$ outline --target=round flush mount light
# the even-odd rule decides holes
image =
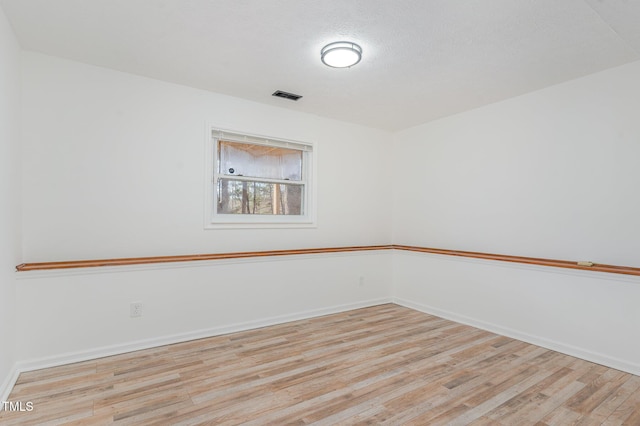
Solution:
[[[321,53],[321,59],[324,64],[330,67],[339,68],[345,68],[350,67],[359,63],[362,57],[362,48],[358,45],[351,42],[341,41],[337,42],[331,43],[322,48]]]

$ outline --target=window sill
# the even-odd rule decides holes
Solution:
[[[317,228],[317,223],[313,222],[284,223],[272,222],[259,223],[225,222],[206,224],[204,227],[205,230],[237,229],[290,229],[313,228]]]

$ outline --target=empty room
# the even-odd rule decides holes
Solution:
[[[306,0],[0,0],[0,425],[386,424],[391,425],[640,425],[640,2],[628,0],[395,0],[310,1]]]

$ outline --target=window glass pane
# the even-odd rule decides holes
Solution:
[[[217,214],[246,214],[269,215],[300,215],[304,214],[302,207],[303,185],[287,184],[279,184],[249,181],[240,181],[231,179],[221,178],[217,184],[218,197]]]
[[[218,173],[226,175],[257,177],[287,180],[300,181],[302,177],[302,151],[284,148],[225,141],[219,141],[218,151],[219,167]]]

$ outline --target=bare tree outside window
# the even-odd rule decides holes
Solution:
[[[303,151],[299,150],[265,145],[220,140],[218,144],[218,172],[219,178],[217,182],[217,214],[263,215],[304,215]]]

